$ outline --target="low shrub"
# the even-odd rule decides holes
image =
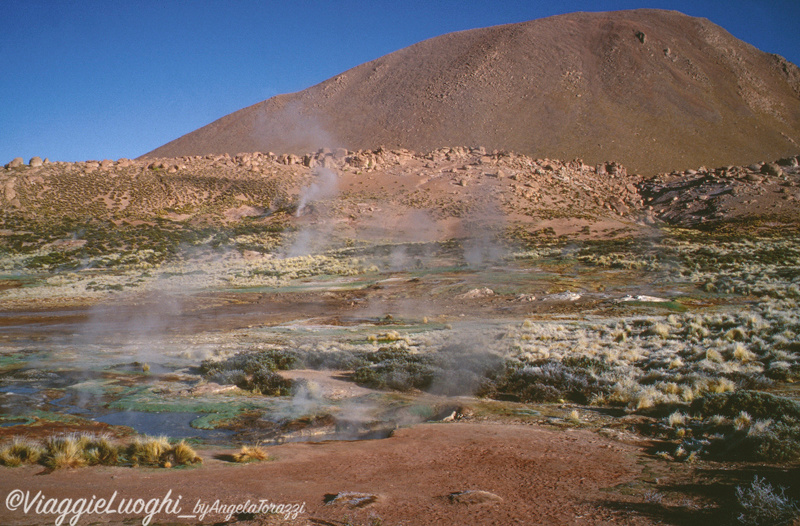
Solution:
[[[787,398],[763,392],[748,390],[738,390],[740,391],[715,394],[708,394],[694,401],[691,405],[691,414],[704,417],[715,415],[720,415],[732,418],[737,417],[740,413],[745,412],[755,419],[775,418],[780,420],[791,419],[795,421],[800,421],[800,403],[794,401]]]
[[[210,359],[203,361],[200,366],[200,372],[205,376],[217,375],[225,371],[241,371],[248,376],[260,370],[274,371],[279,370],[289,370],[301,364],[300,358],[297,352],[285,349],[273,350],[240,352],[233,356],[221,361]]]
[[[375,389],[385,389],[403,391],[408,391],[414,389],[425,390],[429,388],[433,382],[436,372],[432,365],[416,360],[398,360],[392,359],[375,364],[358,368],[353,375],[353,380],[358,384]]]
[[[725,393],[710,393],[694,401],[690,407],[691,421],[687,422],[687,430],[691,432],[690,442],[704,443],[700,447],[702,453],[718,460],[738,460],[764,462],[792,462],[800,460],[800,404],[789,399],[763,392],[745,390]]]
[[[759,526],[763,525],[778,526],[790,524],[800,513],[800,509],[795,502],[785,495],[786,488],[779,486],[775,488],[764,479],[760,479],[756,474],[752,483],[746,487],[737,486],[736,494],[741,512],[737,518],[740,523],[750,526]]]
[[[509,362],[504,373],[495,379],[490,395],[494,397],[511,397],[523,402],[546,402],[557,401],[562,399],[585,404],[594,396],[608,393],[611,389],[609,383],[596,377],[593,373],[582,366],[566,365],[562,362],[541,360],[528,364]]]
[[[277,373],[266,369],[262,369],[255,372],[252,376],[242,387],[248,390],[268,396],[287,396],[291,394],[292,385],[292,381],[283,377]]]
[[[301,359],[304,366],[311,369],[320,370],[355,370],[370,363],[366,358],[367,353],[361,352],[355,352],[347,350],[339,350],[328,352],[313,350],[302,354]]]
[[[476,394],[485,395],[492,391],[490,384],[503,370],[504,363],[501,358],[493,354],[468,352],[455,347],[424,354],[416,354],[404,349],[386,347],[374,352],[365,354],[364,358],[368,363],[357,368],[353,375],[353,381],[370,388],[404,391],[416,389],[438,394],[451,396]]]
[[[282,349],[253,352],[241,352],[223,361],[205,360],[201,363],[200,370],[206,380],[225,385],[235,385],[242,389],[269,396],[286,396],[290,394],[292,382],[276,373],[277,370],[288,370],[296,366],[302,365],[297,352]]]

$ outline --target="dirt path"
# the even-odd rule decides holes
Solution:
[[[237,466],[216,458],[224,451],[201,451],[206,460],[202,467],[190,469],[89,468],[45,474],[42,467],[2,468],[0,518],[2,524],[53,524],[55,518],[8,511],[6,498],[14,489],[40,491],[48,497],[109,498],[115,490],[120,498],[157,498],[172,490],[172,496],[181,495],[181,514],[191,514],[199,498],[211,505],[218,498],[222,503],[237,504],[264,498],[276,503],[305,503],[305,512],[290,524],[339,524],[348,519],[354,524],[372,524],[379,518],[383,524],[599,524],[622,521],[626,524],[649,524],[642,518],[620,516],[598,504],[611,496],[603,489],[630,482],[640,473],[636,448],[583,431],[556,431],[529,426],[460,424],[428,424],[400,430],[390,439],[358,442],[288,443],[271,449],[277,461]],[[378,496],[376,501],[360,509],[346,504],[325,504],[325,496],[345,492],[355,492]],[[199,518],[183,519],[161,514],[153,523],[200,523]],[[83,517],[81,524],[122,522],[118,516]],[[241,523],[278,524],[282,519],[275,515]],[[225,516],[208,514],[202,523],[212,524],[224,521]],[[473,490],[454,503],[450,493]]]

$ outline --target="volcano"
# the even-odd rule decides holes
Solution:
[[[566,14],[527,22],[458,32],[432,38],[356,67],[301,92],[279,95],[235,112],[145,154],[143,158],[267,151],[300,154],[326,147],[356,150],[383,147],[430,151],[439,147],[459,145],[514,151],[538,158],[582,159],[589,164],[615,159],[641,175],[695,167],[743,164],[795,154],[800,150],[800,69],[782,57],[760,51],[707,20],[671,11],[643,9],[629,11]]]

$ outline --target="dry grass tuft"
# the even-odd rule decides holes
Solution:
[[[26,463],[34,463],[38,462],[44,453],[43,447],[33,442],[26,439],[16,438],[11,443],[4,446],[0,451],[0,465],[11,467],[16,467]]]
[[[47,440],[45,445],[46,451],[44,461],[44,465],[52,469],[76,468],[86,466],[88,462],[83,454],[84,439],[71,435],[51,437]]]
[[[120,448],[112,442],[107,435],[102,435],[98,437],[89,436],[82,438],[83,454],[87,461],[91,465],[117,465],[120,460]]]
[[[256,445],[254,446],[243,446],[238,453],[233,455],[234,461],[241,463],[272,460],[273,458],[261,447]]]
[[[737,430],[741,431],[750,427],[752,420],[751,416],[747,412],[743,411],[734,419],[734,425]]]
[[[128,456],[132,465],[159,465],[163,462],[163,458],[172,449],[167,438],[162,436],[156,437],[143,436],[135,438],[128,448]]]
[[[202,463],[202,459],[191,446],[190,446],[183,440],[182,440],[173,446],[169,453],[175,464],[180,465],[189,465],[198,463]]]
[[[686,421],[686,415],[678,411],[674,411],[667,419],[667,422],[670,427],[676,427],[685,425]]]
[[[115,444],[107,435],[96,436],[91,434],[79,435],[70,434],[50,437],[45,442],[44,447],[34,441],[18,438],[0,448],[0,465],[14,467],[29,463],[39,463],[52,469],[74,468],[98,465],[116,466],[129,461],[133,467],[141,465],[170,467],[174,465],[188,465],[202,462],[202,458],[183,440],[172,446],[166,437],[153,437],[143,436],[135,438],[127,447]]]

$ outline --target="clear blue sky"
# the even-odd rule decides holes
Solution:
[[[27,160],[34,155],[67,161],[138,156],[234,111],[281,93],[299,91],[348,69],[424,39],[454,31],[529,20],[573,11],[602,11],[646,7],[670,9],[707,18],[764,51],[779,54],[800,65],[800,0],[660,1],[458,1],[454,0],[360,1],[248,1],[0,0],[0,166],[19,156]]]

